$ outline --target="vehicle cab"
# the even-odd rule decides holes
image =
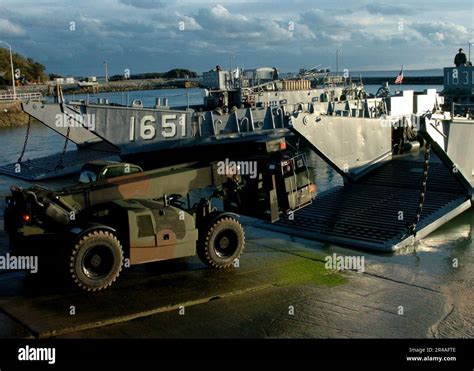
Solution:
[[[143,169],[137,165],[127,163],[110,161],[98,160],[87,163],[82,167],[79,179],[79,184],[85,184],[107,179],[131,174],[141,172],[143,172]]]

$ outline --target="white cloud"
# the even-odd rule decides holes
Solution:
[[[371,3],[366,6],[367,11],[372,14],[380,14],[394,16],[407,15],[411,13],[412,9],[405,5],[390,4],[376,3]]]
[[[3,33],[7,35],[20,36],[25,35],[26,31],[21,27],[13,23],[6,19],[0,18],[0,33]]]
[[[119,2],[125,5],[128,5],[136,8],[147,9],[160,9],[164,7],[165,5],[164,1],[158,0],[119,0]]]
[[[225,64],[231,54],[235,55],[236,63],[243,66],[274,65],[283,69],[298,69],[303,63],[307,68],[320,63],[326,65],[334,64],[334,49],[341,49],[343,58],[351,67],[379,63],[381,69],[389,63],[409,65],[409,61],[422,64],[419,50],[423,50],[423,63],[438,63],[444,48],[473,39],[472,19],[465,9],[472,9],[472,5],[465,0],[457,0],[461,5],[429,5],[432,0],[418,0],[417,9],[403,0],[390,4],[354,4],[348,0],[318,0],[316,10],[314,0],[299,0],[293,3],[281,1],[253,0],[242,3],[237,1],[217,0],[217,4],[201,0],[152,1],[146,0],[83,0],[84,6],[72,8],[68,2],[38,2],[22,0],[23,10],[12,1],[6,0],[0,6],[0,34],[9,35],[8,39],[19,52],[45,63],[52,73],[73,69],[94,74],[101,73],[94,70],[105,60],[115,61],[109,66],[126,66],[136,72],[171,68],[177,64],[193,69],[204,70],[218,63]],[[69,32],[69,21],[76,21],[76,32]],[[184,22],[184,33],[179,30],[179,21]],[[398,28],[401,17],[404,25],[402,32]],[[6,8],[5,2],[12,3]],[[289,22],[294,22],[293,30]]]
[[[179,22],[184,22],[184,30],[187,31],[191,31],[202,30],[202,26],[198,23],[194,17],[183,15],[181,13],[177,12],[177,16],[179,20]]]
[[[471,35],[472,35],[465,26],[446,21],[435,21],[433,22],[415,22],[410,26],[424,38],[426,42],[438,44],[441,43],[447,46],[453,44],[463,43],[470,39]]]

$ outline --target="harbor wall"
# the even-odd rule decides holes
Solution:
[[[403,84],[410,85],[443,85],[443,76],[405,76],[403,80]],[[368,85],[374,85],[383,84],[386,82],[393,84],[397,76],[391,77],[362,77],[363,84]]]
[[[200,86],[197,82],[178,79],[144,79],[142,80],[135,80],[113,81],[106,83],[99,83],[98,85],[89,87],[80,87],[76,84],[63,84],[62,89],[64,93],[86,93],[131,91],[142,90],[148,90],[182,88],[191,88]],[[29,85],[21,86],[16,87],[17,93],[41,93],[44,95],[48,95],[55,91],[55,85],[47,84],[33,84]],[[5,90],[0,90],[0,93],[12,90],[7,86]]]
[[[19,126],[27,124],[29,116],[21,110],[21,106],[20,102],[6,101],[8,102],[0,102],[0,127],[8,127]]]

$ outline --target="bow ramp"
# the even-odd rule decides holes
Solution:
[[[83,164],[87,162],[100,159],[109,160],[118,160],[118,149],[94,133],[95,120],[89,120],[87,115],[83,115],[79,106],[64,104],[47,104],[37,101],[22,102],[22,110],[40,122],[64,137],[66,141],[76,145],[77,150],[63,152],[40,158],[36,158],[0,166],[0,173],[25,180],[33,181],[59,177],[79,172]],[[26,147],[28,137],[24,139]]]
[[[311,205],[272,225],[266,224],[267,228],[325,242],[351,247],[384,251],[392,251],[422,238],[472,206],[472,184],[463,177],[472,173],[472,149],[469,149],[470,165],[458,159],[464,172],[453,172],[453,160],[450,156],[451,152],[444,150],[435,142],[430,156],[391,156],[391,124],[385,120],[377,119],[323,116],[307,113],[301,113],[292,119],[291,131],[308,142],[312,149],[343,177],[344,185],[320,194]],[[458,149],[464,148],[467,154],[468,140],[474,133],[472,123],[468,130],[458,135],[451,132],[451,146]],[[434,140],[427,133],[426,137],[430,144]],[[427,168],[429,173],[426,179],[424,172]],[[427,181],[425,189],[423,181]]]
[[[458,117],[450,118],[450,115],[440,114],[422,116],[421,125],[421,133],[425,139],[432,142],[435,149],[443,160],[453,171],[469,191],[471,198],[473,197],[474,179],[474,147],[472,144],[474,141],[474,120],[463,117]]]

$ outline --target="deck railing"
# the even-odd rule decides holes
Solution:
[[[15,93],[17,94],[10,93],[6,93],[0,94],[0,101],[13,100],[38,100],[38,101],[43,99],[43,95],[42,94],[38,92],[33,92],[35,93]]]

